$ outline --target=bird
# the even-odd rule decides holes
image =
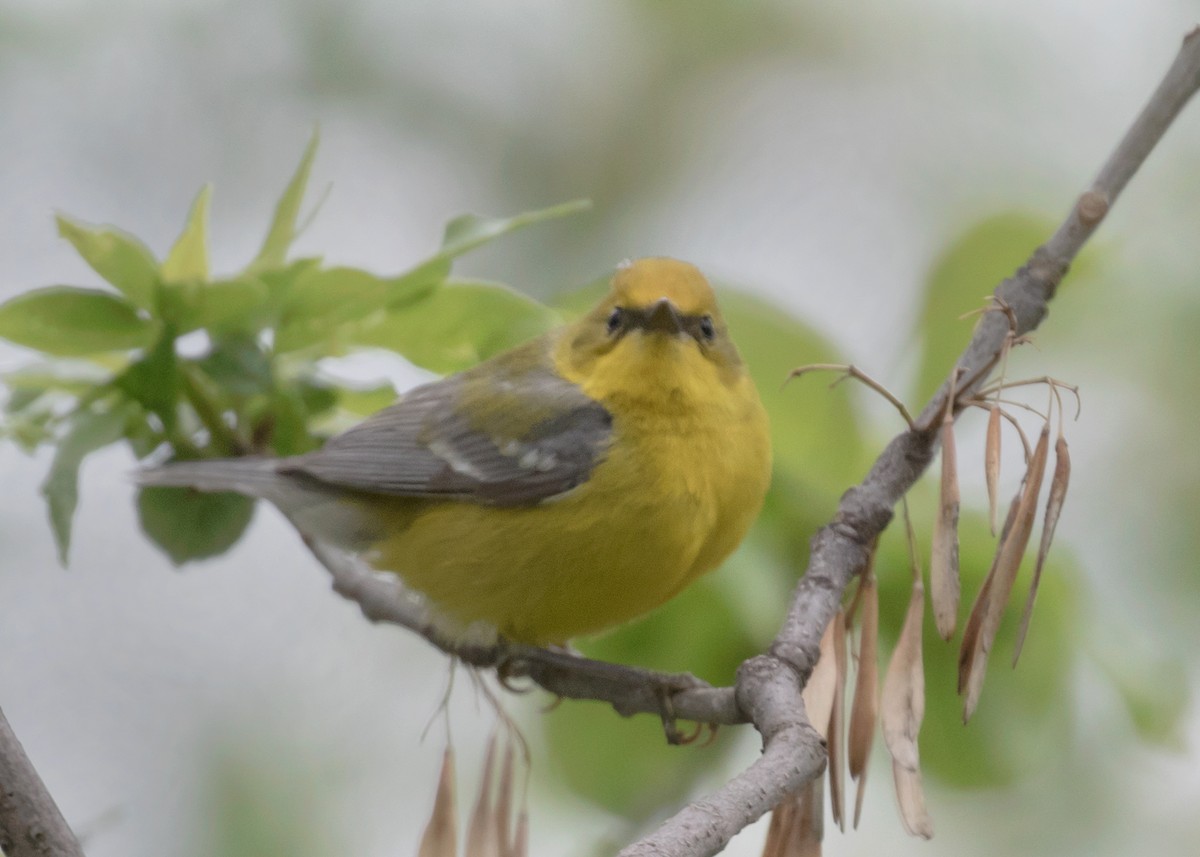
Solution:
[[[771,478],[771,445],[767,414],[719,309],[712,286],[696,266],[657,256],[620,264],[605,298],[579,319],[454,375],[413,388],[393,404],[329,440],[317,451],[290,457],[177,461],[140,471],[139,484],[237,492],[273,503],[305,536],[353,553],[376,570],[393,572],[424,598],[439,625],[452,635],[480,625],[513,642],[554,647],[619,626],[658,607],[724,560],[742,540],[761,509]]]

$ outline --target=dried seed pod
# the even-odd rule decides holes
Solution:
[[[874,586],[874,568],[879,539],[877,535],[870,543],[868,547],[868,553],[863,568],[857,573],[859,584],[849,605],[845,610],[845,623],[847,630],[854,624],[863,594],[865,582],[869,580]]]
[[[878,644],[878,588],[873,576],[864,577],[860,589],[860,627],[858,668],[848,730],[848,765],[851,778],[858,781],[853,826],[858,826],[865,792],[867,765],[874,738],[879,706],[877,650]]]
[[[989,506],[989,518],[991,533],[994,538],[997,530],[998,486],[1001,457],[1001,412],[998,404],[992,404],[989,410],[985,446],[985,473]]]
[[[969,683],[976,645],[984,615],[986,614],[991,588],[995,578],[999,551],[998,549],[970,612],[965,628],[960,648],[957,692],[961,695]],[[1001,545],[1011,530],[1023,495],[1024,483],[1022,483],[1012,500],[1000,536]]]
[[[513,810],[514,774],[514,749],[511,739],[506,743],[500,776],[498,781],[493,819],[493,835],[500,855],[505,856],[511,845],[510,824]]]
[[[498,739],[494,733],[488,747],[477,797],[468,826],[466,839],[465,854],[471,857],[501,857],[501,847],[495,835],[498,825],[496,818],[496,809],[492,793],[495,761]]]
[[[514,835],[506,857],[528,857],[528,840],[529,836],[528,827],[528,814],[523,808],[518,816]]]
[[[930,573],[931,595],[936,626],[939,634],[945,641],[953,636],[956,627],[960,593],[958,525],[960,504],[954,431],[954,425],[949,410],[941,430],[942,460],[939,513],[934,526]]]
[[[881,715],[884,740],[892,757],[895,786],[903,824],[909,834],[928,839],[932,836],[932,823],[925,808],[919,760],[918,737],[924,713],[924,679],[922,657],[922,630],[924,610],[924,588],[918,577],[914,582],[911,598],[902,630],[885,675],[881,703]]]
[[[789,844],[790,850],[786,852],[787,857],[820,857],[823,834],[823,823],[824,817],[822,796],[824,776],[818,778],[801,790],[798,809],[796,816],[798,822],[793,829],[793,835]]]
[[[837,680],[836,657],[834,651],[834,624],[839,620],[836,615],[826,627],[820,643],[818,660],[802,693],[802,697],[809,721],[822,737],[828,741],[830,725]]]
[[[795,797],[788,796],[772,810],[762,853],[762,857],[787,857],[786,849],[787,841],[791,834],[792,816],[795,810]]]
[[[903,823],[907,833],[928,840],[933,836],[932,824],[926,806],[920,769],[904,768],[894,761],[893,766],[895,789]]]
[[[1048,452],[1049,424],[1041,432],[1025,477],[1025,481],[1011,526],[1000,544],[993,567],[985,584],[986,594],[982,591],[976,607],[984,607],[970,653],[966,648],[966,634],[964,634],[964,647],[960,654],[960,686],[964,683],[962,670],[965,661],[969,659],[964,706],[964,721],[968,720],[977,704],[987,666],[988,655],[993,644],[1036,518],[1037,502],[1045,470]]]
[[[845,770],[845,689],[847,669],[845,622],[844,613],[839,609],[830,625],[833,631],[832,645],[836,670],[834,693],[828,733],[828,769],[832,818],[841,831],[845,830],[844,790]]]
[[[1013,657],[1013,664],[1015,667],[1024,644],[1044,565],[1055,531],[1065,498],[1069,482],[1071,465],[1068,447],[1065,437],[1060,434],[1055,445],[1055,468],[1051,481],[1036,564],[1018,632]]]
[[[823,810],[821,796],[821,786],[824,780],[823,775],[806,785],[795,795],[787,797],[773,809],[761,857],[820,857],[823,822]]]
[[[454,769],[453,749],[448,746],[444,753],[434,804],[430,818],[424,830],[418,851],[418,857],[456,857],[457,849],[457,826],[455,802]]]
[[[838,668],[836,650],[838,627],[843,625],[843,618],[840,610],[827,625],[820,643],[818,660],[802,693],[802,697],[809,721],[826,742],[830,755],[830,767],[834,764],[835,753],[831,733],[838,683]],[[784,849],[781,853],[787,857],[804,852],[798,851],[801,842],[807,842],[813,834],[814,822],[810,816],[814,815],[823,820],[821,802],[817,799],[815,812],[811,805],[811,790],[820,790],[826,776],[823,774],[803,789],[797,798],[803,808],[797,810],[783,839]],[[822,831],[819,824],[815,829],[818,840]],[[841,636],[844,644],[844,631]]]

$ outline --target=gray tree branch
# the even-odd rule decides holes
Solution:
[[[84,857],[80,845],[29,759],[0,708],[0,851],[7,857]]]
[[[506,677],[526,676],[557,696],[607,701],[622,714],[649,712],[715,724],[752,722],[763,738],[763,753],[752,765],[714,793],[691,802],[651,834],[620,852],[623,857],[696,857],[718,853],[732,837],[822,772],[826,748],[806,716],[800,694],[817,660],[821,635],[841,602],[846,587],[865,565],[870,544],[890,523],[893,508],[927,469],[938,447],[937,430],[949,391],[949,380],[927,403],[912,429],[893,438],[863,480],[844,495],[833,519],[814,536],[807,569],[794,591],[783,625],[768,651],[741,664],[735,688],[711,688],[689,677],[668,676],[527,646],[463,643],[440,636],[421,608],[398,583],[373,574],[310,542],[313,552],[333,576],[335,591],[358,603],[368,619],[398,624],[417,632],[436,647],[478,667],[497,667]],[[1083,192],[1058,230],[1016,273],[995,288],[995,298],[1010,310],[1017,336],[1036,328],[1075,256],[1106,215],[1119,194],[1200,85],[1200,31],[1191,31],[1161,83],[1088,189]],[[957,378],[954,412],[987,380],[1012,329],[1008,313],[987,312],[951,374]]]

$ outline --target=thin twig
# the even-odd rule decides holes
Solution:
[[[1075,419],[1078,419],[1081,413],[1081,398],[1078,386],[1069,384],[1049,376],[1039,377],[1014,381],[1002,381],[987,386],[977,391],[977,396],[981,399],[998,392],[1020,386],[1027,386],[1043,384],[1050,386],[1055,392],[1055,396],[1059,397],[1058,390],[1065,389],[1073,394],[1077,404]],[[1059,402],[1061,408],[1061,398]]]
[[[864,384],[887,400],[899,413],[911,430],[915,429],[914,421],[906,407],[901,400],[889,391],[884,385],[877,381],[853,364],[809,364],[793,369],[789,374],[787,380],[791,380],[811,371],[834,371],[842,373],[842,377],[838,378],[829,386],[834,387],[847,378],[853,378]]]
[[[980,406],[980,403],[986,401],[986,404],[998,404],[1022,409],[1039,417],[1044,421],[1048,420],[1050,416],[1049,413],[1025,402],[1012,399],[1002,398],[997,396],[989,400],[973,399],[969,400],[966,404],[973,406]]]
[[[218,404],[211,400],[204,387],[210,383],[199,368],[185,361],[180,363],[180,375],[184,396],[210,434],[212,444],[220,455],[246,455],[250,451],[251,445],[241,438],[237,431],[226,422]]]

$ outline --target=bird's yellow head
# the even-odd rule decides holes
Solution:
[[[555,362],[590,394],[601,399],[614,395],[638,399],[680,402],[692,400],[698,403],[720,390],[748,382],[743,362],[729,336],[710,284],[694,265],[668,258],[646,258],[621,265],[613,278],[611,291],[592,311],[567,329],[558,346]]]

